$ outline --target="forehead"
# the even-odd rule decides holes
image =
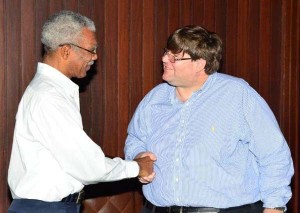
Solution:
[[[185,52],[181,51],[182,52],[175,53],[169,52],[176,57],[179,56],[189,56],[189,54]]]
[[[95,32],[93,32],[87,28],[83,28],[82,33],[82,41],[83,43],[87,43],[91,45],[97,45],[96,35]]]

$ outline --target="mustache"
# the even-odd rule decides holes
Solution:
[[[86,65],[91,66],[94,64],[94,61],[91,61]]]

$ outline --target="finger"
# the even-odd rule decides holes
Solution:
[[[156,161],[158,159],[156,157],[152,152],[149,156],[151,160]]]
[[[138,180],[142,183],[150,183],[148,181],[143,178],[140,178],[139,176]]]
[[[155,172],[152,173],[152,174],[148,176],[141,177],[140,176],[141,180],[148,182],[148,183],[153,181],[153,180],[155,176]]]

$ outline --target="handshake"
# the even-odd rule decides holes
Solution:
[[[153,165],[155,160],[156,162],[156,157],[153,153],[149,152],[145,152],[138,154],[134,160],[138,163],[140,169],[139,171],[138,178],[141,183],[147,183],[151,182],[154,178],[155,177],[155,173],[153,170]]]

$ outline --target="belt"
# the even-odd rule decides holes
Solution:
[[[77,193],[71,194],[68,196],[62,199],[61,202],[74,202],[78,204],[82,202],[84,198],[84,190],[81,190],[81,191]]]
[[[243,205],[241,206],[226,208],[225,209],[209,207],[192,207],[180,206],[162,207],[156,206],[151,203],[148,201],[146,201],[145,206],[147,209],[154,213],[202,213],[212,213],[225,212],[229,212],[235,210],[251,209],[258,208],[262,206],[262,202],[261,201],[255,202],[257,203]]]

